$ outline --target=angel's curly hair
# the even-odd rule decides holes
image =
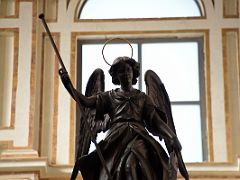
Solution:
[[[132,68],[133,72],[133,76],[132,83],[135,84],[137,83],[137,78],[139,77],[140,73],[140,63],[136,62],[134,59],[124,56],[123,57],[119,57],[115,59],[109,71],[109,72],[112,77],[112,83],[119,86],[120,82],[117,76],[117,70],[121,64],[126,63],[128,63]]]

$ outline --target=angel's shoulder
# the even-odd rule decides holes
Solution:
[[[111,91],[105,91],[103,92],[99,92],[97,95],[101,97],[108,97],[111,93]]]
[[[145,104],[151,105],[155,105],[154,104],[151,97],[145,93],[144,94]]]
[[[136,91],[136,95],[140,101],[140,99],[142,100],[146,103],[144,104],[153,104],[151,99],[149,95],[148,96],[145,92],[138,90]]]

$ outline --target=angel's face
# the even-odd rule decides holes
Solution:
[[[128,85],[132,84],[133,75],[133,71],[132,66],[127,63],[121,63],[123,64],[119,65],[119,67],[117,71],[117,75],[121,85]]]

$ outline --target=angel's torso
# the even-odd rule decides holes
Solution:
[[[135,89],[130,93],[127,94],[119,91],[119,89],[115,89],[117,90],[113,90],[103,93],[101,96],[101,104],[102,104],[101,108],[103,108],[103,112],[108,113],[111,119],[111,125],[112,123],[123,122],[136,122],[143,123],[143,119],[145,119],[154,109],[154,107],[151,102],[148,96],[144,93],[140,91]]]

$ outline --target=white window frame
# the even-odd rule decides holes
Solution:
[[[200,105],[200,112],[201,125],[200,129],[202,133],[202,161],[207,161],[208,159],[208,149],[207,134],[206,119],[205,100],[205,96],[204,63],[203,42],[203,37],[199,37],[195,38],[183,38],[179,39],[173,38],[150,38],[144,39],[140,38],[132,39],[128,39],[131,43],[136,44],[137,44],[138,48],[138,60],[141,64],[141,46],[142,44],[158,42],[158,43],[171,42],[197,42],[198,44],[198,48],[199,56],[198,60],[199,66],[199,87],[200,99],[197,103],[197,101],[192,102],[194,101],[171,102],[172,105],[192,105],[196,104]],[[82,45],[85,44],[104,44],[104,40],[79,40],[77,44],[78,44],[77,63],[77,86],[78,90],[84,92],[84,90],[82,90],[82,74],[81,74],[83,66],[82,65]],[[142,80],[141,76],[145,76],[141,70],[140,76],[138,80],[139,84],[139,89],[142,90]],[[123,43],[120,39],[120,41],[115,41],[112,43],[118,43],[116,44]],[[186,129],[189,128],[186,124]],[[104,61],[101,62],[104,63]],[[109,72],[104,72],[107,73]],[[79,116],[78,114],[77,117]]]

